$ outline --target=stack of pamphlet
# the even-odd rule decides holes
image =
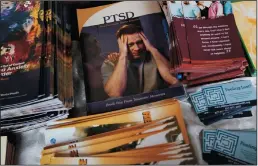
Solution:
[[[14,163],[15,159],[15,148],[14,144],[9,141],[7,136],[1,136],[1,165],[12,165],[16,163]]]
[[[135,106],[157,101],[164,99],[176,97],[185,97],[185,92],[184,87],[177,78],[175,73],[171,72],[168,55],[169,51],[168,32],[168,25],[160,7],[158,1],[124,1],[91,8],[77,9],[78,30],[80,35],[80,40],[85,82],[85,87],[88,110],[88,114],[96,114]]]
[[[203,159],[209,164],[214,165],[221,165],[225,164],[230,165],[257,165],[257,147],[256,134],[256,130],[240,130],[210,129],[206,129],[201,132],[200,136],[202,148],[202,155]]]
[[[192,2],[186,1],[179,2],[171,1],[167,1],[167,10],[163,7],[163,11],[168,15],[167,19],[170,24],[170,39],[171,43],[170,48],[170,60],[172,68],[172,71],[179,74],[184,83],[188,85],[194,85],[239,77],[244,76],[248,63],[245,55],[246,53],[240,38],[232,9],[230,1],[221,2],[219,1],[190,1]]]
[[[50,123],[45,133],[46,146],[42,152],[41,164],[78,165],[84,164],[95,165],[108,164],[112,165],[117,164],[177,164],[188,164],[192,165],[197,163],[187,132],[179,102],[174,99],[167,99],[165,100],[156,102],[131,108],[101,114],[69,119]]]
[[[252,116],[251,108],[257,105],[256,88],[250,80],[245,80],[238,79],[220,83],[216,83],[211,85],[207,85],[202,87],[196,92],[189,94],[192,104],[197,115],[202,122],[206,125],[216,122],[222,119],[228,119],[237,118],[248,117]]]
[[[1,45],[0,68],[0,99],[1,121],[1,132],[14,131],[23,131],[43,126],[49,121],[68,117],[68,110],[73,107],[73,93],[72,70],[71,43],[70,19],[68,7],[59,2],[47,1],[1,1],[1,30],[0,39]]]

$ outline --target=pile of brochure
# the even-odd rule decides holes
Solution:
[[[167,18],[169,25],[170,36],[169,38],[171,43],[170,48],[170,55],[172,71],[178,73],[186,85],[194,85],[201,84],[243,76],[244,76],[248,65],[245,55],[247,54],[241,41],[235,21],[234,13],[226,13],[225,8],[223,12],[223,5],[218,1],[207,2],[200,1],[196,2],[194,1],[188,2],[190,1],[175,2],[167,1],[165,8],[163,3],[162,5],[163,10],[167,16]],[[213,10],[218,15],[211,16]],[[220,10],[216,8],[222,8]]]
[[[213,165],[225,165],[223,164],[232,165],[257,165],[257,153],[256,130],[231,130],[217,129],[211,130],[213,129],[206,129],[201,132],[200,136],[202,148],[202,154],[203,160],[205,160],[208,164]]]
[[[48,164],[71,165],[84,164],[95,165],[108,164],[112,165],[117,164],[139,164],[143,163],[156,164],[196,164],[196,159],[192,148],[190,142],[182,114],[179,102],[173,99],[165,100],[144,105],[135,107],[102,114],[95,115],[63,120],[51,123],[46,130],[45,135],[46,146],[42,152],[41,164]]]
[[[14,163],[15,159],[15,147],[13,143],[11,143],[7,136],[1,136],[1,165],[12,165],[16,163]]]
[[[23,131],[43,126],[49,121],[66,118],[68,115],[68,110],[73,107],[73,92],[72,69],[71,44],[70,18],[68,8],[58,2],[49,1],[1,1],[1,31],[0,38],[1,46],[0,69],[0,99],[1,121],[1,132],[14,131]]]
[[[222,119],[230,119],[235,118],[248,117],[252,116],[251,108],[257,105],[256,87],[251,80],[247,80],[236,79],[231,81],[204,86],[196,92],[189,94],[192,104],[196,113],[199,118],[205,125],[209,125]]]

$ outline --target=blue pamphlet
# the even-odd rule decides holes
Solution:
[[[218,129],[216,133],[216,139],[212,148],[211,153],[213,160],[211,160],[213,165],[214,164],[229,164],[233,165],[254,164],[256,165],[257,161],[257,148],[256,135],[256,131],[231,131]]]
[[[209,111],[215,111],[228,110],[237,109],[245,107],[252,106],[256,105],[256,90],[251,81],[249,80],[237,80],[239,81],[234,81],[226,83],[218,84],[212,86],[206,87],[202,89],[202,92],[205,97],[207,106]]]
[[[199,91],[194,93],[189,94],[193,107],[201,121],[206,125],[213,123],[222,119],[228,119],[237,118],[253,116],[250,110],[250,108],[242,109],[244,108],[232,110],[225,110],[209,111],[208,109],[208,105],[205,97],[202,92],[203,91]]]

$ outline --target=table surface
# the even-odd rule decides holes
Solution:
[[[207,164],[202,160],[201,153],[201,148],[199,136],[201,129],[215,129],[219,128],[226,129],[234,129],[238,130],[247,129],[256,129],[256,107],[253,107],[252,110],[253,116],[245,118],[233,119],[222,120],[218,122],[208,126],[204,126],[200,121],[194,112],[192,106],[187,102],[186,98],[185,101],[181,101],[181,107],[183,111],[184,118],[186,123],[188,132],[191,142],[196,154],[199,164]],[[44,134],[45,128],[42,128],[20,133],[15,134],[16,145],[16,149],[15,164],[24,165],[39,165],[40,163],[41,151],[45,145],[45,141]],[[82,68],[81,56],[79,52],[74,52],[73,59],[73,66],[74,88],[75,108],[71,112],[69,117],[75,117],[82,116],[86,115],[86,102],[84,82],[84,78]],[[200,87],[196,87],[188,90],[189,92],[194,91]],[[255,85],[256,85],[256,78],[251,78]],[[75,41],[72,43],[76,45]]]

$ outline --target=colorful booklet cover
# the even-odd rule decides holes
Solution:
[[[40,86],[40,82],[42,79],[40,72],[42,67],[40,63],[41,59],[42,49],[43,39],[42,41],[43,33],[43,18],[41,14],[44,10],[43,3],[45,2],[35,1],[19,1],[15,2],[11,1],[7,1],[5,5],[3,5],[1,0],[1,26],[1,31],[0,38],[1,46],[0,69],[0,75],[1,73],[0,82],[0,105],[10,105],[19,102],[23,102],[35,99],[39,97],[41,87]],[[44,91],[41,93],[44,94]]]
[[[69,113],[65,110],[72,107],[73,98],[70,92],[73,87],[72,83],[71,60],[71,52],[70,54],[71,41],[70,24],[69,9],[59,10],[58,16],[64,15],[64,18],[60,21],[57,16],[52,16],[52,10],[57,2],[44,1],[1,1],[1,17],[0,21],[2,26],[0,28],[2,33],[0,35],[1,48],[0,63],[0,102],[1,118],[7,121],[1,121],[1,131],[5,132],[14,131],[23,131],[34,128],[33,126],[42,127],[49,121],[67,117]],[[66,64],[61,64],[57,67],[56,63],[57,50],[54,44],[56,42],[53,34],[55,34],[61,42],[59,42],[59,47],[64,48],[61,43],[66,46],[62,58],[65,59]],[[57,92],[57,72],[59,72],[65,83],[62,87],[65,91],[65,100],[61,101],[60,96]],[[58,21],[59,21],[58,30],[63,29],[57,36],[56,33],[57,26],[52,26]],[[42,112],[49,112],[49,114],[42,114]],[[31,118],[24,119],[27,115]],[[64,109],[65,113],[61,113]],[[66,70],[63,70],[64,66]],[[66,23],[64,27],[64,22]]]
[[[150,1],[133,2],[129,1],[125,1],[99,7],[83,9],[77,9],[77,15],[83,63],[85,79],[87,102],[89,114],[95,114],[139,105],[160,100],[184,95],[184,89],[175,76],[170,70],[168,59],[168,50],[167,33],[163,26],[165,17],[164,16],[158,2]]]

